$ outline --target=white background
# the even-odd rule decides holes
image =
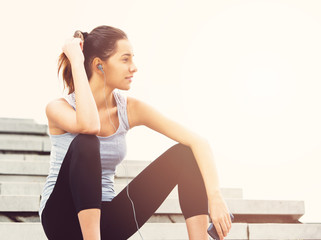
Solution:
[[[57,78],[57,60],[65,39],[71,37],[75,30],[89,31],[100,25],[110,25],[124,30],[132,43],[135,55],[134,60],[138,68],[129,91],[123,93],[147,102],[174,120],[205,136],[211,142],[220,180],[221,187],[232,187],[243,188],[244,199],[304,200],[306,213],[300,220],[304,222],[321,222],[321,177],[320,173],[321,145],[320,77],[321,55],[321,1],[271,1],[227,1],[150,1],[146,0],[110,1],[21,1],[0,2],[1,59],[0,117],[32,118],[41,123],[48,124],[44,109],[48,102],[62,94],[63,89],[62,80]],[[128,150],[126,159],[151,161],[176,142],[143,126],[132,129],[127,135]]]

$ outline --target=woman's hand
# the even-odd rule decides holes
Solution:
[[[83,49],[83,42],[80,38],[76,38],[72,37],[67,39],[62,47],[62,49],[65,54],[68,58],[71,63],[78,62],[84,63],[84,56],[82,51]]]
[[[214,226],[215,226],[217,232],[220,238],[220,240],[223,240],[225,236],[226,237],[229,232],[231,228],[231,224],[232,224],[227,205],[221,195],[218,195],[214,197],[209,199],[209,207],[210,217]]]

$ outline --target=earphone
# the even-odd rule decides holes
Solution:
[[[127,172],[127,168],[125,166],[126,176],[127,187],[126,185],[127,193],[127,195],[129,199],[131,202],[133,210],[135,220],[137,229],[142,239],[144,239],[143,238],[139,230],[139,229],[136,217],[135,209],[134,204],[131,198],[130,198],[128,189],[129,187],[128,180],[127,176],[128,176]],[[111,120],[110,115],[108,108],[108,106],[106,98],[106,92],[104,91],[105,100],[108,113],[109,117],[109,120],[113,126],[116,134],[117,130],[115,126],[114,125]],[[104,89],[105,91],[106,83],[106,78],[105,73],[101,64],[98,64],[97,67],[103,73],[104,77]],[[119,146],[117,137],[117,146]],[[120,162],[119,151],[118,153],[119,160]],[[118,112],[118,109],[117,110]]]
[[[101,64],[100,64],[96,67],[103,72],[104,75],[104,73],[103,68]]]

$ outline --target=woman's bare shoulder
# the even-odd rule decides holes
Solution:
[[[137,116],[136,107],[138,103],[139,102],[141,101],[136,98],[131,96],[127,96],[127,113],[128,121],[130,128],[130,129],[136,126],[138,126],[137,121]]]
[[[48,102],[46,108],[46,112],[48,123],[49,133],[52,135],[57,135],[62,134],[67,132],[57,126],[56,125],[52,119],[51,116],[57,112],[58,112],[61,107],[69,105],[68,101],[64,98],[63,97],[59,97],[54,99],[53,99]]]

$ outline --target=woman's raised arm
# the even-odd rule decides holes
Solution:
[[[76,108],[76,113],[77,123],[84,129],[88,129],[99,132],[100,130],[100,120],[96,103],[93,96],[86,73],[84,65],[84,56],[82,51],[83,45],[83,41],[79,38],[68,38],[62,48],[63,51],[70,61],[75,90]]]

